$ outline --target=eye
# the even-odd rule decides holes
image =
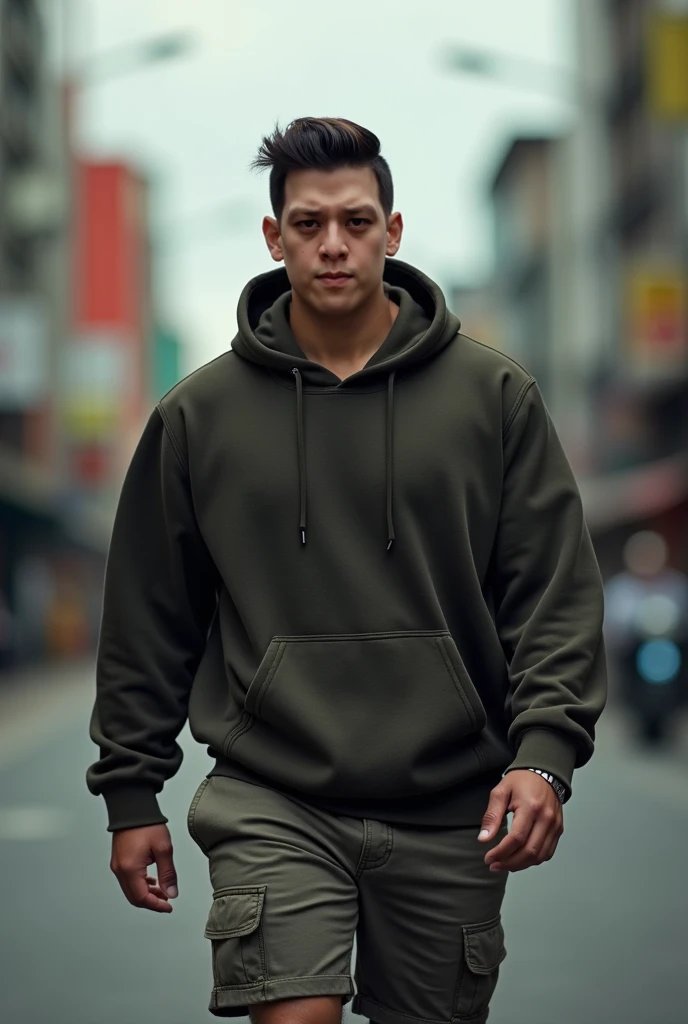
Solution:
[[[297,226],[301,227],[305,227],[307,230],[311,226],[318,224],[314,219],[309,219],[307,220],[302,220],[297,222]]]
[[[369,224],[372,222],[366,218],[358,218],[351,218],[351,222],[354,227],[361,227],[367,224]]]

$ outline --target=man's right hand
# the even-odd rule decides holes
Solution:
[[[168,900],[178,896],[176,872],[173,861],[173,849],[169,831],[165,823],[143,827],[119,830],[113,833],[111,867],[128,901],[136,907],[162,913],[171,913],[173,909]],[[149,875],[146,868],[153,863],[157,864],[158,880]]]

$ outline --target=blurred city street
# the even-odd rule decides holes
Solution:
[[[187,809],[211,762],[184,726],[185,762],[160,797],[174,843],[180,894],[168,916],[132,908],[111,871],[105,802],[88,794],[85,772],[99,754],[89,735],[106,571],[123,484],[148,422],[163,402],[194,391],[184,380],[235,348],[238,304],[248,281],[277,267],[263,231],[271,216],[286,237],[285,178],[253,174],[263,133],[312,117],[342,118],[366,130],[389,158],[389,212],[379,175],[379,260],[396,213],[404,214],[402,258],[435,281],[461,328],[452,345],[488,348],[506,389],[515,361],[535,382],[575,478],[604,588],[604,630],[611,684],[592,762],[574,776],[564,835],[553,861],[510,877],[503,913],[508,953],[490,1009],[490,1024],[687,1024],[688,810],[688,0],[491,0],[398,5],[389,0],[328,5],[298,0],[239,5],[220,0],[0,0],[0,1024],[197,1024],[210,1019],[211,948],[203,933],[212,896],[205,858],[187,833]],[[246,569],[229,556],[220,594],[242,634],[234,652],[222,632],[227,678],[212,678],[219,695],[230,677],[247,678],[259,633],[237,591],[237,578],[269,587],[279,573],[262,542],[289,512],[290,493],[269,491],[272,475],[252,452],[252,390],[236,385],[245,407],[219,393],[218,407],[180,403],[180,421],[199,423],[200,450],[175,443],[160,464],[160,507],[170,510],[149,535],[170,540],[148,583],[115,586],[128,609],[162,605],[187,531],[171,527],[181,506],[201,549],[217,559],[206,524],[211,520],[258,557]],[[360,574],[312,485],[326,434],[296,432],[291,450],[279,403],[293,387],[310,432],[318,386],[299,391],[291,370],[276,381],[264,432],[284,480],[300,482],[299,555],[305,542],[306,465],[316,519],[326,523],[335,566],[353,582]],[[137,716],[161,703],[148,679],[169,679],[147,646],[163,633],[136,620],[140,636],[109,676],[119,688],[121,667],[140,673],[125,728],[140,736]],[[352,267],[373,221],[355,216],[351,198],[341,204],[343,233],[323,237],[308,200],[309,246],[319,253],[306,278],[331,293],[347,294],[320,272],[333,237]],[[391,416],[391,374],[386,439],[387,516],[404,506],[404,435]],[[255,550],[218,497],[216,482],[232,487],[232,503],[262,529]],[[480,404],[481,429],[504,442],[515,418],[503,398],[492,418]],[[195,465],[220,466],[206,449],[219,438],[231,471],[213,470],[210,502],[202,496]],[[124,553],[145,545],[139,511],[155,504],[142,491]],[[461,534],[445,503],[446,494],[426,493],[448,533]],[[349,345],[352,320],[315,319],[325,343],[342,325]],[[491,470],[498,464],[464,443],[458,457]],[[265,636],[289,632],[277,598]],[[366,624],[372,601],[346,598],[355,622]],[[448,402],[459,423],[464,412],[459,374]],[[322,72],[336,72],[340,91],[322,100]],[[292,297],[280,308],[292,325],[298,278],[288,275]],[[564,591],[576,581],[550,546]],[[425,504],[420,479],[407,491],[407,507]],[[282,574],[305,596],[312,589],[300,572]],[[430,407],[407,434],[435,429]],[[452,467],[457,457],[453,442],[433,448]],[[401,372],[397,416],[404,414],[406,380]],[[374,602],[396,624],[394,602]],[[548,687],[534,691],[533,706],[549,701]],[[225,404],[238,418],[220,429]],[[323,590],[338,585],[325,566]]]
[[[185,763],[163,793],[163,806],[170,822],[181,893],[170,916],[136,910],[127,903],[109,869],[110,836],[105,829],[104,805],[85,790],[84,771],[94,752],[87,735],[93,673],[88,662],[77,667],[22,678],[19,692],[8,684],[0,696],[0,871],[3,883],[0,971],[0,1018],[10,1024],[194,1024],[212,1019],[206,1008],[210,989],[210,952],[203,931],[211,897],[205,859],[186,833],[186,813],[193,794],[210,761],[186,731],[184,735]],[[566,832],[552,862],[511,876],[503,912],[508,950],[489,1024],[681,1024],[686,1020],[685,965],[687,960],[685,858],[688,841],[688,730],[684,721],[675,748],[648,754],[630,742],[624,718],[612,707],[602,717],[597,754],[589,766],[577,774],[575,795],[565,813]]]

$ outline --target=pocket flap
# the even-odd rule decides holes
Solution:
[[[488,922],[472,925],[463,926],[464,946],[465,959],[471,972],[477,974],[491,974],[505,958],[507,954],[504,944],[504,932],[500,916]]]
[[[236,886],[215,891],[205,930],[205,938],[216,939],[237,937],[249,934],[257,928],[260,920],[267,886]]]

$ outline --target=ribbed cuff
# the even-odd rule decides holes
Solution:
[[[576,760],[576,747],[560,734],[551,729],[530,729],[523,733],[515,759],[506,769],[505,773],[517,769],[538,768],[553,775],[566,785],[570,797],[572,785],[572,777]]]
[[[112,832],[119,830],[157,824],[165,824],[169,821],[162,813],[159,806],[155,789],[144,783],[120,783],[103,789],[103,795],[107,809],[109,822],[107,831]]]

